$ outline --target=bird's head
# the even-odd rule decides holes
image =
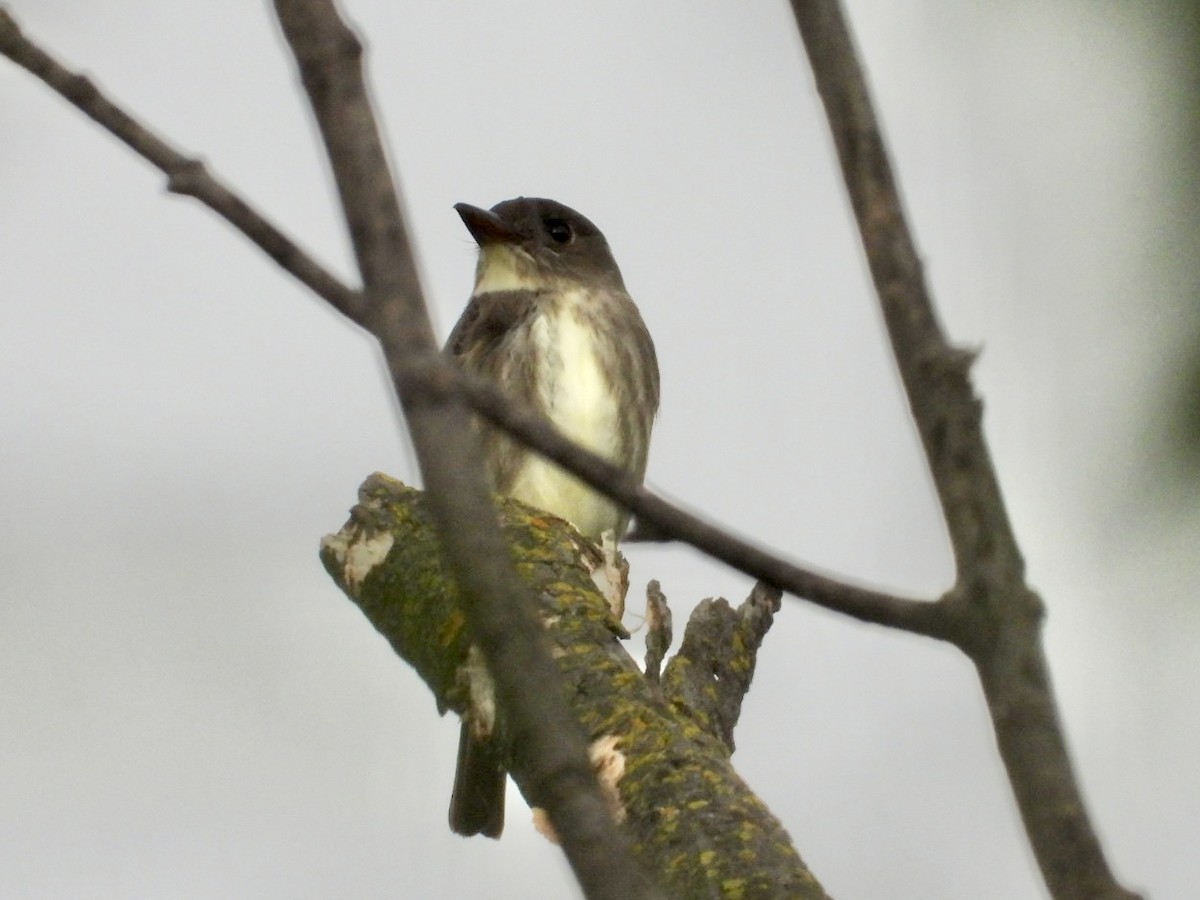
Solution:
[[[607,287],[624,290],[620,272],[603,235],[590,220],[574,210],[553,200],[522,197],[502,202],[487,210],[464,203],[456,204],[455,208],[480,248],[475,294],[495,291],[551,289],[573,283]]]

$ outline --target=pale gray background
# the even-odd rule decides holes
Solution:
[[[322,573],[317,540],[341,525],[361,479],[377,468],[413,480],[414,470],[372,342],[325,309],[200,206],[164,196],[159,175],[6,61],[0,71],[0,896],[7,898],[571,897],[576,893],[558,851],[533,834],[515,792],[503,842],[457,839],[444,826],[458,723],[437,717],[428,692]],[[849,5],[941,313],[954,340],[985,349],[976,371],[990,441],[1034,584],[1049,601],[1048,652],[1081,779],[1116,871],[1157,898],[1190,898],[1200,883],[1200,633],[1197,474],[1177,465],[1167,422],[1197,340],[1195,155],[1185,118],[1196,84],[1190,33],[1153,4],[851,0]],[[439,331],[445,335],[470,291],[474,251],[451,205],[546,194],[580,208],[605,230],[659,347],[664,389],[648,481],[658,489],[796,558],[868,583],[933,596],[951,579],[950,555],[885,342],[800,44],[785,3],[417,3],[347,0],[368,44],[371,78],[403,186]],[[789,600],[768,638],[738,735],[737,767],[783,820],[825,887],[840,898],[1035,898],[1041,896],[969,663],[947,646],[864,626]],[[353,269],[305,104],[266,3],[18,0],[10,5],[30,31],[227,179],[343,274]],[[704,595],[745,596],[749,580],[684,549],[632,549],[635,581],[660,578],[680,618]]]

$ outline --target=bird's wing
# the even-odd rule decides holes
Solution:
[[[537,294],[531,291],[496,291],[472,297],[448,338],[445,350],[452,356],[470,365],[473,360],[468,358],[488,353],[514,328],[530,316],[534,311]]]

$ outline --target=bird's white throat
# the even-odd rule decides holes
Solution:
[[[477,267],[474,294],[479,295],[495,292],[522,290],[540,290],[547,287],[532,259],[522,250],[507,244],[493,244],[481,248]]]

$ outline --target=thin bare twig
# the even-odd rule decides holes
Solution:
[[[756,577],[825,606],[862,619],[953,641],[972,657],[981,675],[1000,745],[1039,863],[1055,897],[1133,898],[1113,880],[1086,815],[1068,760],[1040,644],[1041,602],[1024,583],[1023,565],[981,431],[981,407],[968,382],[970,354],[948,345],[935,318],[863,80],[838,5],[827,0],[792,0],[827,110],[909,401],[927,454],[954,548],[958,578],[954,590],[934,604],[850,586],[775,558],[654,496],[598,457],[576,447],[533,413],[512,407],[494,388],[452,373],[436,353],[396,199],[379,151],[365,168],[339,180],[365,279],[367,297],[343,284],[208,172],[201,162],[174,149],[109,101],[88,78],[67,70],[26,39],[7,12],[0,7],[0,52],[22,65],[168,175],[168,189],[197,198],[233,224],[283,267],[349,318],[379,334],[415,433],[425,434],[423,465],[450,443],[465,419],[459,395],[481,414],[627,506],[664,535],[679,538]],[[292,33],[314,105],[322,97],[332,118],[351,87],[350,119],[325,121],[327,141],[348,137],[332,154],[347,164],[359,150],[364,126],[371,144],[378,141],[357,73],[358,44],[334,19],[332,28]],[[480,486],[472,474],[468,491],[458,478],[451,493],[475,499],[442,511],[447,520],[478,521]],[[487,537],[461,537],[455,554],[477,566],[497,549]],[[321,7],[322,16],[333,15],[327,4],[280,3],[281,18]],[[326,53],[352,60],[350,82],[322,62]],[[505,626],[495,621],[497,639],[506,652]],[[515,591],[501,579],[479,587]]]
[[[955,641],[972,659],[980,675],[1000,748],[1034,852],[1050,892],[1060,900],[1136,897],[1115,882],[1090,822],[1071,767],[1041,644],[1042,602],[1024,582],[1024,567],[982,431],[982,406],[969,383],[970,354],[949,345],[937,321],[861,69],[838,0],[792,0],[792,6],[826,112],[905,390],[925,450],[954,549],[957,573],[955,587],[943,602],[956,613]]]
[[[421,294],[400,211],[361,82],[358,42],[341,24],[329,4],[280,3],[280,18],[292,40],[330,150],[367,289],[365,296],[343,285],[234,193],[211,177],[201,162],[180,153],[109,100],[90,80],[67,69],[26,38],[6,10],[0,7],[0,50],[167,174],[169,190],[196,197],[226,219],[278,263],[346,316],[379,336],[411,426],[426,481],[445,537],[449,558],[480,622],[471,622],[508,703],[536,707],[511,714],[514,730],[528,741],[523,748],[543,787],[539,801],[549,811],[588,896],[620,898],[653,896],[633,861],[612,865],[629,849],[614,827],[595,783],[578,728],[558,694],[543,687],[557,677],[499,534],[478,458],[463,459],[473,451],[466,410],[459,399],[422,397],[416,373],[423,363],[435,369],[446,365],[437,350]],[[545,718],[545,710],[558,704],[561,715]],[[499,602],[486,602],[489,591]]]
[[[169,191],[194,197],[224,218],[250,239],[283,268],[349,318],[361,324],[362,297],[325,269],[269,221],[211,175],[202,160],[185,155],[136,120],[115,104],[87,77],[69,70],[28,39],[6,9],[0,6],[0,52],[34,75],[164,173]]]
[[[514,403],[492,384],[442,365],[430,365],[419,371],[431,390],[460,393],[474,410],[520,440],[548,456],[633,511],[642,523],[652,523],[661,538],[683,541],[757,579],[764,580],[793,595],[858,619],[944,639],[951,637],[956,623],[944,605],[862,588],[787,561],[729,533],[650,492],[606,460],[568,440],[543,417]],[[373,331],[362,295],[339,281],[258,213],[232,189],[216,180],[200,163],[169,146],[82,76],[71,72],[26,38],[11,17],[0,7],[0,52],[15,60],[168,175],[171,189],[197,198],[226,219],[291,274],[357,324]]]
[[[636,479],[607,460],[574,444],[542,417],[514,403],[491,383],[458,372],[450,373],[456,384],[445,389],[461,391],[479,414],[627,507],[642,523],[650,522],[657,533],[689,544],[747,574],[804,599],[855,618],[945,640],[954,640],[958,628],[954,607],[944,601],[932,602],[902,597],[853,585],[786,561],[670,503],[648,490]]]

